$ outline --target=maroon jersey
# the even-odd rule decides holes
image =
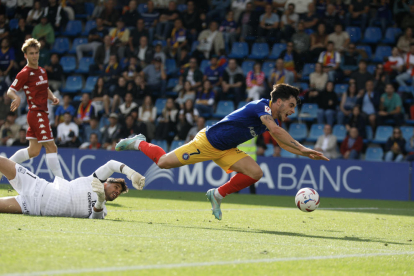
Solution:
[[[10,88],[16,92],[22,89],[26,94],[27,102],[30,110],[37,111],[48,111],[47,105],[48,97],[48,80],[46,70],[39,66],[38,69],[34,69],[27,66],[25,66],[17,75],[15,79]]]

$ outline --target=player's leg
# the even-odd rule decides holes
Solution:
[[[59,176],[59,177],[63,178],[63,175],[57,153],[57,147],[54,141],[52,140],[53,141],[44,142],[42,143],[45,148],[46,152],[46,162],[49,168],[55,176]]]
[[[0,198],[0,213],[7,213],[18,214],[22,214],[22,210],[17,200],[16,201],[16,197],[3,197],[5,198]]]

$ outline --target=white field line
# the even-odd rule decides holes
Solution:
[[[212,211],[208,209],[164,209],[156,210],[146,209],[148,210],[142,209],[143,210],[131,209],[132,210],[125,209],[123,210],[118,209],[109,211],[113,212],[201,212]],[[348,208],[319,208],[316,210],[333,210],[331,211],[340,210],[379,210],[402,211],[413,211],[414,213],[414,208],[412,209],[385,208],[369,207],[352,207]],[[272,211],[289,210],[293,210],[297,211],[297,208],[223,208],[222,211]]]
[[[294,257],[280,258],[257,259],[245,260],[222,261],[204,262],[188,263],[166,264],[144,265],[109,267],[88,268],[80,269],[56,270],[43,271],[24,273],[19,273],[3,274],[3,276],[15,276],[19,275],[26,276],[51,275],[68,274],[93,273],[94,272],[112,272],[129,271],[144,270],[167,269],[172,269],[192,267],[214,266],[227,265],[253,264],[258,263],[269,263],[282,262],[299,261],[322,260],[334,259],[357,258],[404,255],[413,255],[414,251],[408,251],[410,252],[386,253],[378,253],[358,254],[323,256]]]

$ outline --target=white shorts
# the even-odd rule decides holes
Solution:
[[[9,181],[12,186],[17,192],[19,194],[16,199],[20,206],[23,214],[40,216],[40,205],[44,189],[49,183],[45,180],[37,176],[29,171],[24,167],[18,164],[15,165],[16,173],[16,177]]]

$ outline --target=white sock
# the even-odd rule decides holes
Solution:
[[[134,144],[134,148],[137,150],[139,150],[139,146],[142,141],[143,140],[137,140]]]
[[[214,195],[217,201],[222,202],[220,201],[224,198],[223,197],[218,191],[218,189],[215,189],[214,191]]]
[[[49,168],[55,176],[59,176],[59,177],[63,178],[63,175],[57,153],[47,153],[46,156],[46,162]]]
[[[20,164],[29,159],[30,159],[29,155],[28,150],[26,147],[25,149],[21,149],[19,150],[13,155],[8,159],[12,161],[13,161],[19,164]]]

